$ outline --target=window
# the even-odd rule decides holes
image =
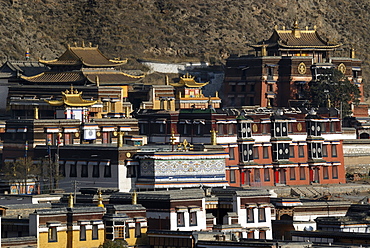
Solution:
[[[334,179],[338,179],[338,166],[332,166],[332,178]]]
[[[247,234],[247,238],[250,239],[254,239],[254,231],[249,231]]]
[[[235,183],[235,170],[230,170],[230,183]]]
[[[66,145],[71,144],[71,134],[70,133],[66,133],[65,135],[64,133],[64,145]]]
[[[262,129],[263,127],[262,132],[264,134],[265,134],[269,132],[270,130],[269,131],[270,127],[270,124],[269,123],[265,123],[263,124],[262,125]]]
[[[299,157],[304,157],[304,146],[303,145],[299,145],[298,147]]]
[[[234,147],[229,147],[229,160],[235,160]]]
[[[247,211],[247,223],[253,223],[254,221],[254,213],[253,208],[248,208],[246,209]]]
[[[80,241],[86,241],[86,226],[84,225],[80,225]]]
[[[265,168],[264,171],[264,181],[267,181],[265,182],[270,181],[270,170],[267,168]]]
[[[258,147],[254,147],[253,149],[253,153],[254,157],[252,158],[256,159],[259,159],[259,156]]]
[[[190,213],[190,226],[196,226],[197,224],[197,212],[195,211],[191,212]]]
[[[295,168],[293,167],[291,167],[290,170],[290,180],[296,180],[295,172]]]
[[[331,149],[332,157],[337,157],[337,145],[333,144],[332,143]]]
[[[333,122],[330,122],[330,132],[335,132],[335,128],[336,130],[335,125],[337,123]]]
[[[234,92],[236,91],[236,85],[231,85],[231,91]]]
[[[178,212],[177,215],[177,226],[179,227],[183,227],[185,226],[184,217],[184,212]]]
[[[99,232],[98,225],[94,224],[96,225],[92,225],[92,240],[96,240],[99,239]]]
[[[263,149],[263,157],[264,159],[268,159],[269,157],[269,147],[268,146],[264,146]]]
[[[114,236],[115,240],[117,238],[124,238],[124,226],[115,226],[114,229]]]
[[[93,172],[92,177],[99,178],[100,174],[99,169],[99,165],[96,161],[93,165]]]
[[[329,175],[328,168],[329,167],[325,166],[323,168],[323,178],[325,179],[329,179]]]
[[[159,125],[159,133],[164,133],[164,125],[165,124],[161,123]]]
[[[87,163],[83,163],[85,164],[81,164],[81,177],[88,177],[88,167]]]
[[[261,181],[260,176],[260,169],[256,168],[257,169],[254,169],[255,182],[260,182]]]
[[[289,156],[290,158],[294,158],[295,154],[294,156],[294,146],[289,146]]]
[[[324,157],[328,157],[328,145],[323,144],[322,149],[322,156]]]
[[[266,231],[264,230],[260,230],[259,233],[259,239],[266,239]]]
[[[110,162],[103,162],[104,164],[104,177],[111,177],[111,169]]]
[[[222,135],[223,134],[225,133],[223,132],[224,130],[223,124],[218,124],[218,134]]]
[[[300,180],[306,180],[305,169],[305,167],[299,167],[300,175]]]
[[[234,134],[235,125],[233,124],[229,124],[228,127],[228,134],[230,135]]]
[[[55,226],[51,226],[53,227],[49,227],[48,230],[48,242],[56,242],[58,241],[57,236],[57,227]]]
[[[61,177],[65,177],[66,176],[65,173],[65,166],[64,161],[60,161],[59,164],[59,174]]]
[[[136,222],[135,225],[135,237],[141,237],[141,223],[140,222]]]
[[[72,163],[71,165],[70,163],[70,177],[77,177],[77,170],[76,163]]]
[[[266,222],[266,219],[265,208],[258,208],[258,222]]]
[[[126,223],[125,226],[125,238],[130,238],[130,229],[128,223]]]

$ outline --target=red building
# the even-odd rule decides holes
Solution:
[[[291,29],[284,29],[279,30],[276,26],[270,39],[251,46],[254,50],[252,55],[231,56],[227,59],[224,83],[223,88],[223,100],[224,106],[236,107],[249,106],[274,107],[272,106],[284,107],[289,106],[293,107],[302,106],[305,102],[302,94],[305,85],[318,77],[323,73],[324,69],[333,68],[337,69],[343,73],[348,79],[359,87],[362,93],[363,89],[361,70],[361,60],[355,58],[354,50],[349,51],[349,57],[342,55],[338,48],[342,45],[320,37],[315,27],[313,30],[305,29],[300,29],[296,21]],[[361,101],[364,100],[362,96]]]

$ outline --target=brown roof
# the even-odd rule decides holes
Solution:
[[[98,47],[70,47],[57,59],[48,61],[44,60],[40,60],[40,62],[50,66],[57,66],[63,65],[61,66],[72,65],[83,65],[87,67],[112,67],[121,65],[126,63],[126,61],[116,61],[110,60],[102,54]]]
[[[21,78],[26,81],[34,83],[67,83],[80,82],[85,80],[85,78],[82,72],[77,71],[75,72],[46,72],[30,77],[22,76]]]
[[[101,71],[97,72],[83,72],[84,75],[87,79],[89,81],[96,84],[98,79],[100,85],[116,85],[128,83],[133,83],[139,80],[145,76],[141,75],[143,76],[135,76],[124,73],[119,71],[113,72],[104,71]]]

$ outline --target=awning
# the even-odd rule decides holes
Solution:
[[[14,133],[18,131],[17,130],[16,128],[7,128],[6,132],[10,133]]]
[[[77,165],[86,165],[87,163],[87,161],[77,161]]]
[[[46,133],[58,133],[59,132],[59,128],[57,127],[46,127]]]
[[[98,130],[99,128],[99,126],[97,125],[84,125],[83,128],[83,130]]]
[[[103,126],[102,128],[102,132],[114,132],[116,128],[115,126]]]
[[[64,133],[75,133],[79,132],[79,128],[73,127],[64,127]]]
[[[110,166],[110,160],[106,161],[101,161],[100,164],[102,166]]]
[[[126,166],[130,166],[139,165],[139,162],[138,161],[130,160],[126,160]]]
[[[357,71],[361,71],[361,67],[352,67],[352,70]]]
[[[132,131],[131,127],[129,126],[120,126],[119,129],[119,131]]]

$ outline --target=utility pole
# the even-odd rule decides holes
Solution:
[[[24,188],[25,186],[24,190],[24,193],[27,194],[27,185],[28,169],[27,159],[28,155],[28,141],[26,141],[25,146],[24,164],[25,170],[25,177]]]
[[[74,199],[74,204],[76,204],[76,200],[77,188],[77,182],[75,179],[73,182],[74,196],[73,201]]]

